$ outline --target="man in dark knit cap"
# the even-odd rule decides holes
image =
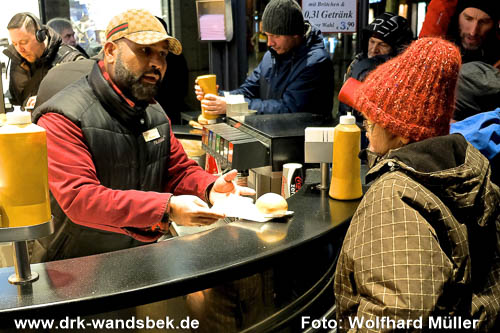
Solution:
[[[500,15],[500,2],[496,0],[456,0],[452,1],[432,0],[429,6],[419,37],[428,36],[445,36],[459,46],[462,56],[462,62],[481,61],[492,65],[500,62],[500,40],[497,35]]]
[[[500,43],[495,33],[497,29],[499,18],[499,6],[498,1],[484,0],[463,0],[458,2],[457,11],[456,10],[458,35],[455,31],[455,43],[460,47],[464,63],[471,61],[481,61],[492,64],[500,60]]]
[[[229,92],[233,94],[243,94],[249,105],[249,109],[257,110],[257,114],[274,114],[304,112],[317,113],[323,115],[326,119],[330,119],[333,105],[334,76],[332,63],[324,46],[322,33],[308,22],[304,20],[300,6],[293,0],[272,0],[265,8],[262,19],[263,29],[268,38],[269,49],[264,56],[261,62],[253,72],[239,88]],[[205,94],[199,86],[195,86],[195,91],[204,108],[210,113],[217,114],[226,114],[226,103],[224,97],[211,94]]]

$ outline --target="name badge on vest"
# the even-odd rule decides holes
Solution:
[[[146,142],[149,142],[156,139],[160,138],[160,134],[157,128],[153,128],[155,129],[152,129],[142,133],[143,136]]]

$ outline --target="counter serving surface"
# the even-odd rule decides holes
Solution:
[[[345,233],[349,221],[360,201],[336,201],[329,198],[326,192],[320,192],[307,185],[296,194],[288,199],[289,209],[296,212],[288,222],[273,222],[263,223],[238,221],[196,234],[172,238],[158,243],[120,251],[79,258],[31,265],[31,269],[39,274],[40,279],[31,285],[21,286],[10,285],[7,279],[14,271],[14,267],[0,268],[0,323],[9,318],[32,318],[57,313],[61,316],[94,314],[153,302],[174,297],[210,287],[251,274],[282,259],[290,251],[317,241]]]

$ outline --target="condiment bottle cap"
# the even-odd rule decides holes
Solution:
[[[19,125],[30,124],[31,122],[31,113],[27,111],[21,111],[20,107],[15,105],[14,110],[14,111],[6,113],[7,120],[7,124],[14,125]]]
[[[356,119],[355,118],[351,113],[352,112],[348,112],[347,115],[341,116],[340,119],[340,124],[345,125],[352,125],[356,123]]]

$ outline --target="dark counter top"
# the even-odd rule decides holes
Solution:
[[[45,314],[58,312],[66,315],[98,313],[162,300],[210,287],[239,277],[257,270],[263,265],[271,263],[292,250],[336,233],[345,233],[348,222],[360,201],[341,202],[329,199],[327,194],[305,185],[297,194],[288,199],[289,209],[295,211],[295,215],[287,222],[274,222],[262,223],[238,221],[197,234],[171,238],[165,241],[136,248],[74,259],[31,265],[32,270],[40,275],[39,280],[28,286],[16,286],[8,283],[7,278],[14,273],[14,267],[0,268],[0,318],[40,317]]]
[[[255,131],[269,138],[296,137],[304,137],[304,129],[307,127],[323,127],[331,125],[326,123],[323,117],[319,115],[310,113],[291,113],[286,115],[280,114],[270,114],[260,115],[240,116],[232,117],[233,120],[241,123]]]
[[[172,125],[172,130],[175,136],[179,139],[185,138],[186,139],[194,139],[201,140],[202,132],[202,130],[193,128],[192,126],[188,125]]]

